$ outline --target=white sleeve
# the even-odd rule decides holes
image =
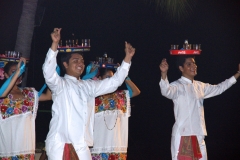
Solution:
[[[109,93],[113,92],[123,83],[125,79],[128,74],[129,69],[131,64],[127,63],[123,61],[120,67],[118,67],[116,72],[115,73],[111,78],[107,78],[103,80],[99,80],[97,81],[91,80],[87,82],[91,82],[91,85],[89,85],[90,89],[90,96],[95,97]]]
[[[43,73],[46,83],[52,92],[56,92],[57,87],[61,82],[61,78],[56,71],[57,64],[56,59],[56,58],[58,51],[55,51],[55,52],[51,49],[50,48],[46,56],[45,61],[42,68],[43,68]]]
[[[173,99],[177,98],[178,94],[178,90],[177,86],[171,85],[170,86],[169,82],[167,78],[165,80],[161,79],[159,83],[160,88],[161,92],[162,95],[170,99]]]
[[[232,85],[236,83],[236,80],[234,76],[230,77],[232,78],[227,79],[224,81],[216,85],[207,84],[209,83],[204,84],[204,98],[209,98],[220,94],[232,86]]]

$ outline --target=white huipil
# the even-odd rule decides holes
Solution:
[[[46,143],[51,144],[49,143],[60,142],[63,146],[65,142],[66,143],[71,143],[80,146],[93,146],[93,134],[94,112],[95,97],[115,91],[123,82],[127,75],[130,67],[130,64],[123,61],[121,65],[117,70],[113,77],[105,79],[100,81],[88,80],[82,80],[66,74],[63,78],[59,76],[56,71],[57,61],[56,63],[56,58],[58,51],[53,51],[49,48],[45,61],[43,65],[43,72],[45,80],[49,88],[51,89],[53,102],[52,109],[52,118],[50,124],[50,130],[47,136]],[[54,148],[56,146],[50,146]]]
[[[213,85],[194,80],[192,81],[182,76],[181,78],[169,84],[167,77],[165,80],[161,79],[160,83],[159,83],[162,95],[168,98],[173,100],[174,105],[174,109],[175,123],[172,130],[172,134],[175,140],[172,139],[171,147],[172,153],[172,158],[177,157],[180,141],[180,136],[188,136],[192,135],[203,136],[207,135],[204,116],[204,112],[203,103],[204,99],[212,97],[220,94],[237,82],[234,76],[222,82],[217,85]]]
[[[124,105],[126,105],[126,111],[124,111],[116,106],[115,105],[116,109],[112,110],[109,109],[104,111],[104,110],[96,112],[95,114],[94,131],[94,144],[93,148],[90,149],[92,154],[97,153],[95,154],[104,153],[127,153],[128,141],[128,120],[130,116],[131,112],[130,101],[129,91],[127,90],[123,90],[125,91],[120,91],[125,93],[125,97],[123,97],[124,101],[125,101]]]
[[[35,122],[38,106],[38,92],[33,88],[26,88],[28,87],[21,89],[31,90],[30,96],[33,98],[30,100],[29,96],[25,94],[25,98],[21,99],[14,100],[10,99],[11,107],[13,107],[16,109],[20,109],[16,106],[16,102],[22,102],[20,106],[22,107],[19,108],[21,108],[25,105],[24,101],[32,102],[32,110],[22,111],[22,113],[15,113],[9,117],[3,118],[3,112],[2,114],[0,110],[0,160],[2,156],[3,157],[10,157],[18,155],[33,154],[35,154]],[[7,105],[2,102],[0,102],[0,109],[2,105],[3,106],[8,106],[9,108],[9,105]],[[4,99],[0,100],[3,101]]]

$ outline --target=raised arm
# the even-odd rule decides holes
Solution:
[[[234,76],[236,80],[239,78],[240,74],[240,63],[238,66],[238,70],[236,74]]]
[[[5,88],[4,86],[6,82],[4,83],[1,89],[4,89],[2,96],[1,94],[0,97],[6,97],[9,93],[15,84],[17,79],[18,79],[19,75],[20,75],[21,65],[22,61],[23,62],[25,66],[26,62],[26,59],[22,57],[23,58],[20,58],[17,68],[16,72],[15,73],[12,78],[10,77],[8,77],[12,79],[11,80],[6,89],[3,88]]]
[[[54,28],[54,31],[51,33],[52,43],[51,47],[48,52],[44,63],[43,66],[43,73],[46,83],[51,90],[51,91],[55,92],[55,91],[57,87],[60,83],[61,79],[59,75],[58,75],[56,71],[57,63],[56,56],[57,58],[57,52],[58,54],[57,48],[60,38],[60,33],[61,29],[59,28]]]
[[[132,58],[134,56],[135,52],[135,48],[132,47],[130,43],[125,42],[125,57],[120,67],[118,67],[116,72],[115,73],[111,78],[107,78],[103,80],[95,81],[91,81],[93,82],[95,87],[92,88],[90,94],[95,97],[109,93],[110,93],[116,90],[123,82],[128,74],[129,69]]]
[[[160,64],[159,66],[161,73],[161,79],[159,84],[160,86],[160,88],[162,95],[170,99],[174,99],[176,98],[178,93],[176,92],[178,91],[176,86],[170,85],[168,80],[167,78],[167,74],[169,67],[169,66],[166,59],[163,59]]]
[[[240,64],[238,65],[238,69],[237,73],[230,78],[216,85],[206,84],[204,84],[204,98],[209,98],[215,96],[216,96],[222,93],[229,88],[234,84],[235,84],[237,79],[239,78],[240,74]]]

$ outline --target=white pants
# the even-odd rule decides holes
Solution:
[[[63,154],[65,143],[52,141],[50,142],[46,142],[46,151],[48,158],[48,160],[62,160],[63,158]],[[78,145],[74,145],[73,143],[73,146],[80,160],[92,160],[92,158],[90,152],[90,151],[87,145],[83,147]]]
[[[178,153],[181,137],[182,136],[178,135],[176,136],[172,136],[171,143],[171,148],[172,160],[177,160]],[[203,157],[199,160],[207,160],[207,156],[206,145],[204,140],[205,136],[197,136],[198,141],[202,156]]]

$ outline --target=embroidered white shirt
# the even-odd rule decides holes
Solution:
[[[130,64],[123,61],[120,67],[118,67],[117,72],[111,78],[107,78],[101,81],[87,80],[77,80],[76,78],[69,75],[65,75],[64,77],[60,77],[55,70],[57,65],[56,58],[58,51],[55,52],[49,49],[43,67],[43,72],[45,80],[49,88],[51,89],[53,102],[52,109],[52,118],[50,124],[50,130],[47,136],[46,142],[55,141],[66,143],[71,143],[82,146],[86,145],[91,146],[93,145],[93,134],[94,112],[95,97],[115,91],[123,82],[128,73],[130,66]]]

